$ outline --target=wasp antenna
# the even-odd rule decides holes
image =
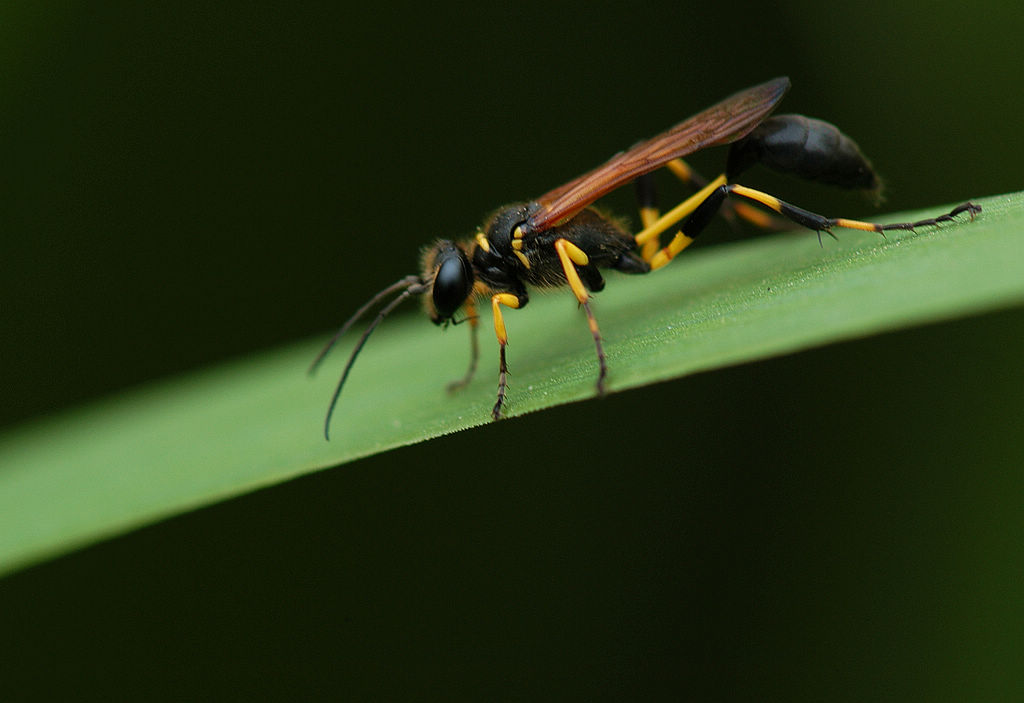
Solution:
[[[467,322],[472,322],[478,320],[480,316],[473,314],[475,315],[468,315],[462,319],[456,320],[454,318],[450,321],[452,325],[458,325]]]
[[[371,334],[389,313],[412,295],[418,295],[423,293],[428,289],[418,277],[410,276],[382,291],[351,319],[336,336],[338,337],[370,307],[381,298],[404,285],[405,289],[379,311],[374,319],[367,327],[361,336],[351,354],[331,398],[324,422],[324,438],[329,441],[329,431],[330,421],[342,389],[353,365],[358,355]],[[334,343],[333,339],[327,349]]]
[[[308,368],[307,372],[310,376],[315,373],[320,364],[339,339],[360,319],[372,308],[389,295],[403,288],[409,288],[421,284],[420,277],[409,275],[398,281],[379,292],[352,315],[331,338],[321,350]]]

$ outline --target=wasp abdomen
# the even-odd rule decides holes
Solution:
[[[879,182],[869,162],[855,142],[830,123],[800,115],[779,115],[767,119],[743,139],[733,144],[729,153],[726,172],[730,181],[752,165],[759,162],[776,171],[831,185],[847,188],[873,190],[879,188]]]

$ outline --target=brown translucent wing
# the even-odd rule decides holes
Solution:
[[[781,77],[742,91],[682,122],[665,132],[614,156],[604,164],[566,184],[547,193],[536,200],[537,208],[528,219],[527,228],[532,231],[542,231],[572,216],[602,196],[675,159],[705,148],[738,140],[747,134],[770,113],[789,88],[789,78]]]

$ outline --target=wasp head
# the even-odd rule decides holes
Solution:
[[[439,325],[449,322],[457,311],[468,299],[472,293],[474,284],[473,270],[467,253],[455,243],[449,240],[440,240],[425,251],[422,260],[422,280],[430,283],[431,295],[425,298],[425,308],[431,320]]]

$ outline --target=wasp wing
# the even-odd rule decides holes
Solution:
[[[535,232],[547,229],[573,216],[600,197],[673,160],[705,148],[735,141],[746,135],[771,112],[790,86],[789,78],[781,77],[742,91],[682,122],[663,133],[614,156],[603,165],[543,195],[535,201],[537,205],[526,222],[527,229]]]

